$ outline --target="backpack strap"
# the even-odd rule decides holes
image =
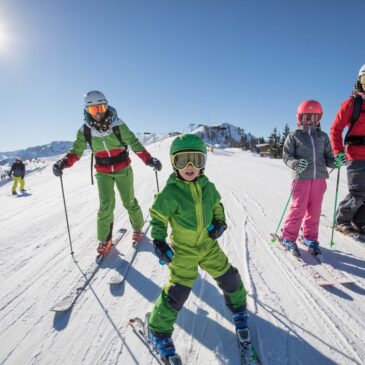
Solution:
[[[123,147],[127,150],[128,150],[128,146],[123,140],[121,135],[120,130],[118,125],[117,125],[113,127],[112,128],[113,132],[116,136],[120,142]]]
[[[85,124],[84,125],[84,136],[86,140],[89,145],[91,150],[92,150],[92,143],[91,128]]]
[[[349,135],[355,123],[358,119],[362,110],[362,96],[356,93],[352,97],[354,102],[353,103],[353,111],[350,123],[350,126],[345,136],[344,143],[347,144],[348,144]]]

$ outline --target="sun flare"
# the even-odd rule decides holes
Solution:
[[[5,31],[1,25],[0,26],[0,51],[2,50],[6,47],[7,41],[7,35]]]

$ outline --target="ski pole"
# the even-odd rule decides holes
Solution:
[[[340,168],[338,168],[338,170],[336,186],[335,200],[334,207],[333,221],[332,228],[330,245],[331,249],[333,247],[335,243],[333,242],[334,230],[336,218],[336,211],[338,195],[339,185],[340,172]]]
[[[71,252],[70,252],[73,257],[74,252],[73,251],[71,239],[70,232],[69,224],[68,220],[68,216],[67,211],[65,197],[63,183],[62,175],[60,176],[61,186],[62,192],[64,205],[66,220],[68,233],[70,246]]]
[[[288,199],[281,217],[278,225],[275,232],[275,237],[276,237],[281,224],[284,216],[285,214],[290,201],[294,190],[299,180],[299,178],[300,174],[298,173],[297,172],[297,176],[294,183],[292,188]],[[276,241],[275,238],[272,238],[271,242],[273,243]]]
[[[155,170],[156,182],[157,188],[157,192],[159,192],[159,184],[157,170]]]

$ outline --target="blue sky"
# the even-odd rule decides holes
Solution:
[[[340,103],[350,95],[360,66],[365,63],[365,49],[362,44],[364,29],[365,2],[361,0],[174,0],[52,0],[1,0],[0,5],[0,151],[7,151],[48,143],[55,140],[73,140],[83,118],[83,95],[92,88],[105,92],[110,104],[134,132],[153,132],[186,131],[189,123],[210,123],[227,122],[244,128],[255,135],[267,137],[276,125],[281,132],[286,122],[294,129],[296,107],[303,99],[316,99],[322,103],[324,110],[322,129],[328,132]]]

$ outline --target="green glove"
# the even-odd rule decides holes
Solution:
[[[339,168],[343,166],[346,166],[348,162],[346,156],[343,152],[340,152],[336,157],[336,161],[335,163],[337,168]]]

